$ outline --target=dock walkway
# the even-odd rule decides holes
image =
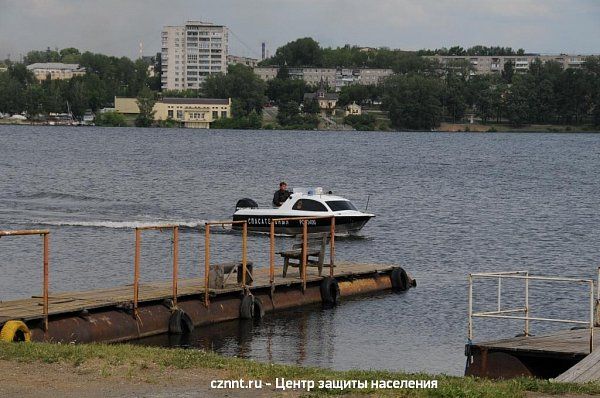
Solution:
[[[543,335],[525,337],[525,336],[486,342],[482,343],[476,343],[472,346],[480,349],[510,352],[524,354],[562,356],[573,356],[588,355],[590,351],[589,347],[590,337],[589,329],[577,329],[575,330],[566,330]],[[600,328],[596,327],[594,331],[594,346],[599,348],[600,342]]]
[[[123,305],[127,305],[133,301],[133,285],[115,287],[95,290],[54,293],[49,294],[48,316],[52,316]],[[35,296],[31,298],[0,302],[0,325],[9,320],[19,319],[25,321],[29,321],[43,318],[43,298]],[[334,268],[334,277],[339,278],[348,278],[377,273],[387,273],[395,266],[389,265],[364,264],[352,263],[339,263]],[[159,301],[172,298],[172,280],[161,282],[141,283],[139,287],[139,302]],[[205,294],[204,279],[204,278],[179,279],[177,295],[181,297]],[[270,287],[269,268],[255,268],[254,283],[248,287],[252,290]],[[284,286],[299,285],[303,282],[299,275],[292,273],[285,278],[280,275],[275,275],[274,284],[275,288]],[[210,296],[216,296],[243,290],[241,286],[233,282],[222,289],[209,289]],[[314,282],[324,278],[317,274],[317,270],[307,269],[307,282]]]
[[[537,336],[521,337],[475,343],[467,347],[470,354],[466,374],[479,377],[506,378],[524,376],[550,379],[554,378],[558,381],[576,381],[577,373],[582,373],[600,376],[600,327],[594,327],[594,346],[593,357],[590,353],[590,329],[566,330]],[[591,368],[598,369],[592,372]]]

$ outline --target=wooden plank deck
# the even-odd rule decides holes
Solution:
[[[600,349],[596,349],[591,353],[571,368],[554,379],[554,381],[561,382],[588,383],[587,382],[600,380]]]
[[[552,355],[579,356],[589,354],[589,329],[578,329],[576,330],[567,330],[538,336],[518,337],[493,341],[477,343],[473,343],[474,347],[492,350],[525,353],[541,355]],[[600,348],[600,328],[596,327],[594,330],[594,347]]]
[[[63,314],[104,307],[114,306],[124,303],[130,303],[133,299],[133,288],[131,284],[123,286],[85,291],[66,292],[56,293],[50,292],[49,301],[49,315]],[[0,302],[0,323],[13,319],[31,320],[43,318],[43,307],[42,298],[38,296],[30,298]],[[139,284],[139,302],[154,301],[172,298],[172,280]],[[334,276],[339,277],[348,277],[389,271],[394,265],[361,264],[353,263],[338,263],[334,268]],[[191,279],[179,279],[178,284],[178,297],[200,294],[204,293],[204,278],[193,278]],[[275,277],[275,286],[284,286],[303,283],[297,271],[292,269],[286,278],[281,277],[281,268],[277,267]],[[252,289],[270,287],[268,268],[255,268]],[[210,289],[211,296],[242,290],[240,286],[231,281],[224,289]],[[322,278],[318,276],[317,269],[307,268],[307,282],[316,281]],[[328,265],[323,271],[323,276],[329,275]]]

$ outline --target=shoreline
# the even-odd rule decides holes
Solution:
[[[263,363],[245,359],[226,357],[214,353],[190,349],[173,349],[120,344],[109,345],[95,344],[0,343],[0,371],[4,374],[3,392],[19,392],[22,397],[51,395],[59,391],[61,396],[134,396],[150,394],[154,396],[182,396],[253,397],[271,396],[275,393],[287,397],[335,395],[340,396],[419,396],[450,396],[523,397],[543,394],[577,396],[584,394],[600,394],[600,383],[593,383],[581,385],[574,384],[554,383],[544,380],[526,378],[495,381],[480,378],[370,370],[358,370],[340,371],[319,368]],[[337,381],[367,380],[367,388],[329,389],[298,390],[290,389],[282,390],[275,387],[276,378],[290,380]],[[370,383],[382,380],[437,381],[437,389],[381,389],[373,388]],[[212,380],[241,380],[271,382],[272,386],[258,389],[211,389]],[[29,382],[24,392],[22,382],[24,376]]]
[[[212,128],[207,130],[239,130],[244,131],[248,130],[271,131],[329,131],[348,132],[359,131],[364,133],[375,132],[425,132],[448,133],[555,133],[576,134],[587,133],[600,133],[600,126],[584,125],[579,126],[573,125],[559,125],[555,124],[541,125],[529,125],[518,127],[511,126],[507,124],[494,124],[442,123],[437,129],[431,130],[414,130],[400,129],[378,130],[369,131],[329,129],[301,130],[274,128],[244,129],[222,129]],[[40,123],[35,123],[19,121],[9,121],[0,119],[0,126],[28,126],[51,127],[75,127],[82,128],[92,127],[113,128],[110,126],[80,125],[52,125]],[[181,127],[162,127],[154,126],[149,128],[160,128],[177,129]],[[142,127],[128,126],[123,128],[144,128]]]

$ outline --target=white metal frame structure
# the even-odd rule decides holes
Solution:
[[[595,319],[594,312],[595,301],[594,292],[594,279],[584,279],[557,277],[531,276],[528,271],[512,271],[508,272],[473,273],[468,275],[468,338],[470,343],[473,339],[473,318],[494,318],[524,320],[524,332],[525,336],[530,336],[529,329],[530,321],[538,321],[573,324],[586,325],[589,329],[590,336],[589,341],[590,352],[593,352],[593,340]],[[530,281],[564,282],[589,286],[589,320],[577,320],[553,318],[532,317],[530,314],[531,310],[529,300],[529,291]],[[473,312],[473,284],[476,279],[497,279],[497,308],[493,311],[489,311]],[[502,309],[502,279],[516,279],[524,281],[524,307]],[[598,289],[598,296],[600,299],[600,283]],[[598,268],[598,277],[600,281],[600,268]],[[521,313],[525,315],[515,315]]]

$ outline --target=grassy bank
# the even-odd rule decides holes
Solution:
[[[174,369],[201,370],[208,373],[212,369],[233,379],[260,379],[264,381],[273,381],[277,378],[320,380],[393,380],[400,379],[429,380],[434,379],[438,380],[438,388],[427,390],[361,390],[352,392],[367,396],[427,396],[450,397],[515,397],[524,396],[529,392],[552,394],[600,394],[600,384],[577,385],[573,384],[556,384],[541,380],[525,379],[517,379],[506,381],[493,381],[481,379],[421,374],[407,374],[394,372],[365,370],[347,371],[335,371],[316,368],[282,365],[272,365],[236,358],[225,357],[212,353],[193,350],[156,348],[127,345],[63,345],[34,343],[30,344],[14,344],[0,343],[0,360],[32,363],[39,362],[72,366],[74,369],[93,363],[103,374],[110,375],[113,368],[122,373],[124,368],[133,382],[145,369],[157,368],[164,372]],[[316,396],[335,395],[344,394],[339,391],[317,391],[310,394]]]

